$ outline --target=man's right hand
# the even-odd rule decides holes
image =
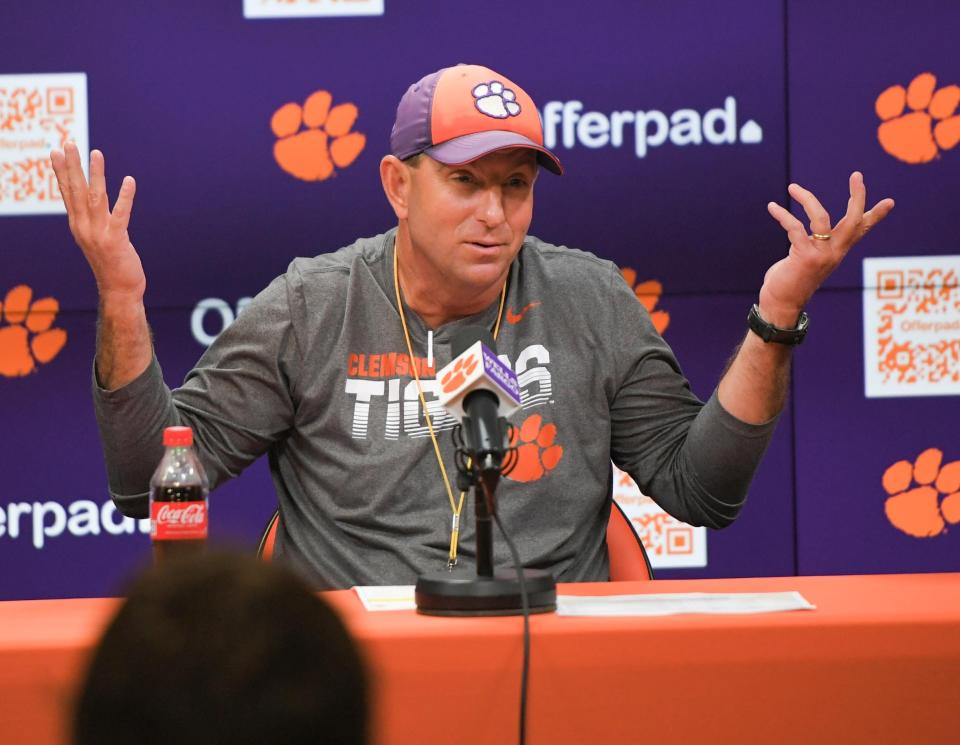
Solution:
[[[153,352],[143,303],[146,281],[141,261],[129,237],[128,228],[136,186],[133,177],[125,176],[112,212],[108,205],[102,152],[94,149],[90,155],[90,180],[89,185],[81,169],[79,151],[73,142],[65,144],[64,151],[51,151],[51,159],[68,217],[70,230],[93,272],[99,292],[99,320],[96,365],[100,383],[107,389],[119,388],[139,376],[149,365]]]
[[[133,177],[124,177],[113,211],[109,211],[104,170],[104,156],[98,149],[90,152],[90,181],[88,185],[82,170],[78,148],[73,142],[65,144],[64,151],[55,150],[51,151],[51,159],[68,217],[71,233],[83,252],[95,276],[101,301],[116,299],[138,302],[142,300],[146,285],[145,275],[138,255],[129,237],[128,228],[136,186]]]

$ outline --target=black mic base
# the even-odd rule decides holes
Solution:
[[[439,616],[488,616],[519,615],[523,613],[519,582],[516,571],[511,568],[494,571],[494,577],[470,576],[459,576],[454,572],[440,572],[419,577],[415,587],[415,599],[418,613]],[[528,609],[530,613],[548,613],[556,610],[556,584],[551,574],[542,570],[524,569],[523,573],[528,599]]]

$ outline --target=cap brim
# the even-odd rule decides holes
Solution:
[[[475,160],[498,150],[513,148],[527,148],[537,151],[538,162],[546,169],[558,175],[563,175],[563,168],[556,156],[546,149],[523,135],[506,131],[484,131],[461,136],[424,150],[427,155],[436,160],[447,165],[461,165]]]

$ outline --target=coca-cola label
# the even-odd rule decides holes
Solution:
[[[178,540],[182,539],[191,540],[206,539],[208,534],[208,511],[206,502],[202,501],[192,502],[153,502],[151,506],[151,536],[153,540]]]

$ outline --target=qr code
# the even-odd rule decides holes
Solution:
[[[706,567],[706,530],[701,527],[693,527],[676,519],[661,509],[650,497],[643,494],[630,476],[614,466],[613,497],[623,509],[643,543],[654,568],[683,567]]]
[[[87,135],[86,80],[84,74],[0,75],[0,214],[27,214],[60,212],[64,210],[49,157],[50,149],[62,147],[69,140],[75,140],[84,157],[88,148]]]
[[[867,396],[918,395],[939,395],[960,393],[960,257],[944,256],[889,259],[865,259],[864,264],[864,288],[866,383]]]

